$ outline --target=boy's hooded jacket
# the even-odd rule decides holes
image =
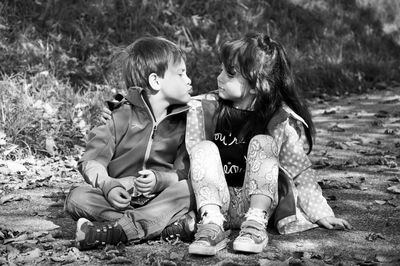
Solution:
[[[311,167],[312,164],[303,149],[303,142],[297,131],[297,124],[300,123],[307,125],[302,118],[286,106],[283,106],[271,120],[268,125],[268,134],[272,136],[279,149],[279,165],[281,173],[278,180],[279,202],[272,219],[277,230],[283,234],[298,232],[317,227],[316,223],[319,219],[330,216],[334,216],[333,211],[327,203],[317,182],[317,178],[315,172]],[[191,147],[202,140],[213,140],[216,123],[216,119],[215,112],[218,106],[218,103],[213,95],[202,95],[192,100],[189,104],[191,107],[187,115],[186,145],[190,154]]]
[[[139,177],[138,171],[145,169],[151,169],[155,174],[157,181],[154,193],[164,190],[167,179],[187,179],[189,167],[189,160],[184,141],[186,124],[186,114],[189,108],[187,105],[171,106],[167,116],[159,121],[155,120],[143,89],[135,88],[130,90],[125,98],[120,98],[113,108],[112,118],[107,123],[92,130],[89,135],[85,153],[79,162],[78,166],[87,183],[100,188],[106,197],[111,189],[115,187],[123,187],[118,178],[130,176]]]

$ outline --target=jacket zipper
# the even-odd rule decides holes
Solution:
[[[157,125],[156,123],[153,127],[153,131],[151,137],[153,140],[155,135],[155,134],[157,130]]]
[[[145,104],[145,105],[151,117],[152,121],[152,125],[153,125],[149,140],[148,141],[146,148],[145,154],[143,162],[142,169],[146,169],[146,165],[148,160],[149,159],[152,145],[157,129],[158,125],[168,117],[179,113],[185,112],[187,110],[182,110],[182,111],[167,115],[164,118],[157,122],[149,107],[148,107],[146,103]],[[143,98],[142,97],[143,102],[145,102]]]

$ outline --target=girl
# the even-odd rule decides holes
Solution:
[[[303,149],[299,125],[303,126],[308,145],[308,152],[312,150],[314,127],[310,113],[299,96],[294,84],[291,68],[284,48],[277,42],[262,34],[252,33],[241,39],[222,44],[220,55],[222,69],[218,79],[218,95],[202,97],[192,101],[188,117],[186,136],[186,142],[191,160],[191,181],[196,198],[197,207],[201,218],[194,241],[189,247],[189,254],[214,255],[220,250],[226,247],[227,237],[224,228],[240,228],[239,236],[233,241],[233,249],[237,251],[256,253],[261,252],[268,242],[266,228],[268,221],[272,221],[279,233],[284,234],[298,232],[313,228],[319,225],[330,229],[336,228],[351,229],[350,223],[336,217],[323,196],[310,161]]]

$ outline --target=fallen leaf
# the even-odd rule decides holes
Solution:
[[[333,201],[337,200],[336,196],[332,195],[330,195],[326,197],[326,200],[329,201]]]
[[[394,98],[396,99],[391,99],[379,102],[385,104],[389,104],[396,103],[400,101],[398,98]]]
[[[7,255],[8,253],[7,258],[8,262],[11,264],[10,262],[12,262],[19,256],[20,252],[19,250],[15,248],[10,245],[5,246],[7,247]],[[13,262],[12,265],[15,265]]]
[[[400,194],[400,185],[396,185],[394,186],[388,187],[387,190],[392,193],[399,194]]]
[[[331,147],[338,149],[344,149],[344,147],[342,143],[336,142],[332,140],[330,141],[326,144],[326,146]]]
[[[112,259],[107,262],[107,264],[131,264],[134,262],[128,259],[129,258],[121,257],[116,257]],[[161,265],[171,265],[169,264],[164,264],[164,263]]]
[[[77,257],[75,256],[68,255],[58,256],[55,255],[51,257],[51,260],[55,262],[62,262],[62,264],[66,264],[71,263],[77,261]]]
[[[27,170],[25,166],[17,162],[13,161],[6,161],[6,164],[7,166],[11,171],[16,173],[17,172],[26,172]]]
[[[14,144],[11,144],[10,146],[6,148],[7,149],[3,152],[3,156],[6,156],[11,153],[16,149],[18,148],[18,145]]]
[[[28,240],[28,238],[29,238],[27,234],[23,234],[15,238],[10,239],[6,239],[4,242],[4,244],[6,244],[14,242],[18,242]]]
[[[396,261],[399,262],[400,260],[400,256],[388,256],[380,255],[376,255],[375,258],[376,261],[379,262],[383,263],[396,262]]]
[[[394,207],[398,207],[398,204],[395,202],[390,200],[386,202],[388,203],[386,204],[390,204],[389,205]]]
[[[381,118],[385,118],[389,116],[390,116],[388,111],[383,110],[379,110],[375,115],[375,117]]]
[[[373,149],[373,150],[360,151],[360,153],[361,153],[368,156],[383,156],[384,154],[384,152],[382,151],[377,150]]]
[[[17,261],[20,262],[27,262],[29,263],[33,261],[41,256],[41,250],[38,248],[36,248],[28,252],[24,253],[22,253],[18,256]]]
[[[10,194],[6,195],[0,198],[0,205],[4,204],[8,202],[14,201],[29,200],[29,196],[21,195]]]
[[[384,132],[384,134],[391,135],[396,135],[396,134],[398,130],[396,129],[386,129]]]
[[[359,165],[359,164],[356,160],[352,159],[349,159],[351,160],[347,160],[345,163],[346,166],[349,167],[353,167],[351,168],[355,167],[358,167]]]
[[[323,115],[327,115],[336,114],[336,110],[328,110],[330,111],[326,110],[323,112]]]
[[[328,131],[335,132],[343,132],[346,130],[342,128],[337,125],[335,125],[333,126],[329,128],[328,127]]]
[[[377,233],[371,232],[373,233],[369,233],[366,238],[366,240],[371,241],[371,242],[375,241],[380,238],[381,239],[385,239],[385,238],[382,234],[378,233]]]
[[[392,177],[387,180],[389,181],[396,182],[400,182],[400,177]]]
[[[171,252],[169,258],[173,260],[177,259],[182,260],[183,256],[183,254],[181,255],[175,252]]]
[[[372,121],[371,124],[372,126],[377,127],[382,127],[383,125],[383,121],[382,121],[378,119],[379,120]]]
[[[383,200],[375,200],[376,203],[380,205],[383,205],[387,203],[387,201]]]
[[[320,159],[316,161],[313,166],[314,169],[319,169],[329,167],[333,165],[326,159]]]
[[[350,183],[351,187],[362,191],[368,190],[368,186],[367,188],[365,185],[357,183]]]

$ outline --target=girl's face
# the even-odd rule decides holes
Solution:
[[[218,88],[218,93],[221,98],[225,100],[233,101],[233,106],[239,108],[243,109],[247,109],[251,107],[251,104],[254,98],[254,90],[252,90],[249,82],[242,75],[239,71],[235,71],[235,74],[231,74],[227,72],[225,67],[222,63],[222,68],[220,73],[217,78]]]

